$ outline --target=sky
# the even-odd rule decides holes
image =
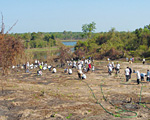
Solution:
[[[150,25],[150,0],[0,0],[0,11],[2,14],[4,19],[3,19],[5,26],[5,32],[17,21],[18,21],[16,25],[12,28],[11,33],[15,33],[36,32],[64,32],[62,31],[82,32],[82,24],[88,24],[94,22],[96,23],[96,28],[95,32],[108,32],[111,28],[115,28],[118,31],[133,31],[138,28],[142,28],[146,25]],[[1,15],[0,17],[0,25],[2,22]]]

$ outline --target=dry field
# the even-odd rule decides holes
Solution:
[[[136,63],[130,64],[126,62],[120,62],[121,67],[119,75],[117,77],[114,72],[111,76],[108,75],[106,66],[107,62],[102,61],[100,62],[96,61],[95,64],[95,72],[91,72],[87,73],[87,79],[82,81],[78,78],[77,73],[75,69],[72,75],[64,74],[62,68],[57,68],[58,72],[56,74],[52,74],[49,70],[43,71],[43,76],[37,76],[35,69],[29,73],[24,73],[24,71],[20,71],[16,73],[13,72],[5,78],[1,77],[1,83],[4,87],[4,93],[0,92],[0,120],[111,120],[125,120],[129,119],[134,120],[150,120],[150,110],[143,105],[139,105],[140,95],[142,84],[137,85],[136,80],[136,75],[134,72],[131,79],[127,84],[125,81],[124,70],[128,65],[133,69],[141,71],[146,73],[146,69],[150,69],[150,66],[146,64],[142,66],[142,63]],[[142,82],[143,86],[141,100],[142,103],[150,103],[150,88],[150,84],[146,82]],[[133,111],[137,113],[137,117],[130,118],[131,116],[135,116],[135,113],[128,112],[116,113],[116,111],[120,110],[116,106],[118,106],[126,110]],[[112,113],[119,116],[125,116],[129,118],[116,117],[109,114],[104,109]],[[107,101],[103,97],[101,89],[102,84],[102,89]],[[99,102],[105,108],[103,109],[100,105]],[[109,102],[113,103],[115,106],[112,105]],[[96,100],[93,95],[98,99]],[[150,104],[146,105],[150,107]]]

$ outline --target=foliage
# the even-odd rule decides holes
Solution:
[[[15,34],[10,34],[15,38],[19,35],[24,41],[25,48],[35,48],[52,47],[57,45],[56,41],[63,40],[83,40],[84,38],[84,42],[82,41],[78,41],[75,47],[75,51],[73,55],[73,56],[77,58],[81,58],[85,56],[92,56],[96,59],[107,57],[111,57],[116,58],[130,56],[134,56],[149,57],[149,50],[148,52],[150,45],[150,25],[147,25],[142,28],[135,29],[135,31],[131,32],[125,32],[123,31],[119,32],[114,29],[116,28],[111,28],[108,32],[94,33],[92,32],[97,28],[95,27],[96,23],[92,22],[93,23],[85,24],[81,27],[83,32],[73,32],[64,30],[63,32],[52,32],[46,33],[42,32],[34,33],[36,32],[31,33]],[[113,56],[111,56],[110,51],[115,53],[119,55]],[[60,51],[66,51],[63,47],[59,47]],[[0,31],[3,32],[3,31],[4,30]]]
[[[103,59],[104,57],[108,57],[112,59],[116,59],[128,56],[135,57],[139,56],[142,57],[149,57],[150,55],[150,50],[149,52],[150,46],[150,25],[146,25],[148,26],[144,26],[144,28],[139,28],[132,32],[119,32],[114,29],[116,28],[112,28],[109,32],[103,32],[95,34],[94,33],[94,37],[91,38],[84,42],[78,42],[75,47],[76,50],[75,53],[79,58],[80,55],[80,57],[84,55],[87,56],[92,56],[96,59]],[[87,25],[85,25],[82,27],[85,31],[82,32],[86,32]]]
[[[20,33],[22,34],[18,33],[12,34],[10,35],[15,37],[18,36],[23,40],[24,40],[25,49],[26,48],[40,48],[41,46],[45,46],[46,41],[47,43],[46,47],[49,47],[56,46],[56,40],[60,39],[61,40],[79,40],[84,39],[84,37],[81,32],[77,32],[65,31],[65,30],[62,32],[48,32],[50,33],[44,32],[46,33],[42,32],[39,32],[35,33],[37,32],[27,33]],[[36,40],[40,40],[40,44],[43,44],[41,45],[34,45],[37,44],[36,41]],[[43,41],[45,42],[42,42]]]
[[[92,32],[96,29],[96,25],[95,27],[96,23],[94,22],[91,23],[82,25],[82,30],[84,34],[84,36],[88,36],[86,37],[91,38],[91,36]]]

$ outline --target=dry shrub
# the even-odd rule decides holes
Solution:
[[[2,67],[3,73],[3,74],[7,74],[8,72],[9,67],[13,65],[15,65],[20,62],[21,62],[21,58],[23,57],[24,52],[24,48],[23,43],[19,39],[9,35],[5,34],[0,34],[0,49],[1,47],[0,52],[0,66]]]
[[[123,52],[115,49],[116,48],[112,48],[104,54],[102,56],[108,57],[112,59],[116,59],[124,57],[123,56]]]
[[[0,34],[0,67],[2,67],[2,69],[3,75],[8,74],[8,70],[10,66],[11,68],[11,66],[21,62],[21,58],[22,58],[24,54],[23,55],[24,51],[24,46],[20,39],[16,37],[14,37],[8,34],[8,33],[13,27],[14,25],[15,27],[16,23],[5,33],[4,32],[4,28],[3,15],[2,16],[2,22]]]
[[[61,67],[65,64],[67,60],[71,60],[72,56],[72,54],[70,48],[70,47],[65,46],[62,42],[61,44],[61,41],[57,40],[56,43],[59,48],[58,52],[59,56],[58,55],[61,65]]]
[[[84,50],[83,50],[80,48],[76,50],[73,55],[75,59],[81,59],[86,55]]]

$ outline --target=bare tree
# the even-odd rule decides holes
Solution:
[[[4,30],[5,28],[3,20],[3,16],[1,12],[2,17],[2,21],[1,30],[0,34],[4,34]]]
[[[19,39],[21,38],[12,36],[9,34],[7,33],[15,26],[16,22],[5,34],[4,31],[4,25],[5,27],[3,20],[3,14],[2,16],[2,22],[1,26],[0,39],[0,66],[2,69],[2,75],[6,76],[8,73],[9,68],[14,64],[16,64],[20,61],[24,54],[24,47],[23,42]],[[2,87],[2,92],[3,90],[3,85]]]

